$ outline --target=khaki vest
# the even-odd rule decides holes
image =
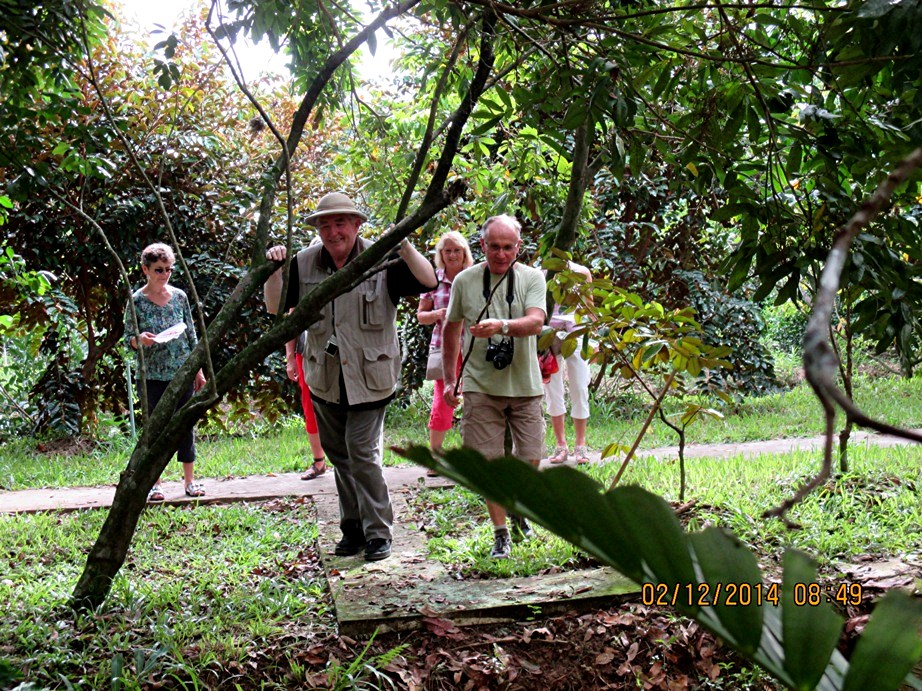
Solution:
[[[337,298],[321,310],[322,318],[309,327],[303,360],[305,382],[317,397],[330,403],[340,403],[339,378],[342,370],[349,404],[354,405],[386,399],[395,391],[400,371],[401,355],[396,326],[396,308],[387,294],[386,270],[377,273],[350,291]],[[299,252],[296,257],[300,280],[300,298],[308,293],[332,274],[318,264],[322,246],[318,243]],[[333,315],[339,355],[333,357],[327,353],[327,346],[334,332]],[[373,243],[358,237],[360,252]]]

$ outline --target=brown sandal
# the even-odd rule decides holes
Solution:
[[[325,461],[315,461],[305,473],[301,475],[301,480],[313,480],[323,475],[327,470]]]
[[[557,446],[554,454],[549,458],[549,462],[553,464],[560,464],[564,463],[568,460],[569,456],[568,448],[565,446]]]

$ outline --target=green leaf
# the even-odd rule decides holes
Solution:
[[[602,458],[607,458],[617,455],[615,454],[625,455],[629,452],[630,448],[622,444],[612,443],[607,446],[602,450],[601,455]]]
[[[471,449],[454,449],[445,453],[444,462],[437,462],[426,447],[414,446],[407,450],[394,449],[399,453],[423,466],[437,469],[440,474],[463,484],[487,498],[538,522],[567,540],[614,566],[629,577],[643,574],[641,563],[627,525],[622,525],[611,504],[610,497],[604,494],[600,485],[583,473],[573,468],[555,468],[539,473],[527,463],[511,457],[489,460]],[[587,520],[594,515],[595,521]]]
[[[878,18],[884,16],[893,10],[896,4],[891,0],[868,0],[860,4],[857,14],[861,19],[869,19]]]
[[[714,603],[712,609],[728,634],[733,637],[735,645],[747,655],[752,655],[759,648],[762,632],[762,610],[760,597],[762,585],[761,573],[755,558],[748,548],[735,537],[718,528],[709,528],[702,532],[690,535],[688,539],[705,582],[711,586],[708,591]],[[722,587],[724,594],[717,592],[718,585]]]
[[[759,140],[761,133],[761,113],[757,108],[750,106],[747,110],[747,123],[748,133],[750,141],[755,142]]]
[[[922,604],[903,593],[890,591],[878,602],[863,633],[860,638],[851,657],[849,670],[843,687],[844,691],[858,691],[862,689],[897,689],[922,655],[922,638],[919,633],[922,626]]]
[[[617,522],[606,527],[610,530],[619,530],[631,545],[634,558],[641,560],[645,564],[641,574],[624,572],[634,580],[642,579],[656,583],[663,583],[672,588],[697,582],[687,540],[675,514],[663,499],[637,486],[618,487],[607,494],[608,502]],[[694,603],[688,603],[684,610],[694,612],[699,608]]]
[[[551,345],[556,337],[556,333],[553,329],[547,328],[547,331],[538,336],[537,345],[538,350],[543,351],[548,349]]]
[[[781,605],[785,656],[784,665],[796,689],[813,689],[819,682],[837,644],[843,623],[826,601],[816,580],[816,564],[811,558],[799,551],[788,549],[784,555]]]
[[[638,176],[642,173],[642,169],[648,152],[647,148],[639,137],[635,137],[631,143],[629,156],[630,170],[633,175]]]
[[[801,166],[802,162],[803,148],[799,140],[795,140],[791,147],[790,151],[788,155],[785,167],[785,173],[790,177],[795,177],[801,174]]]
[[[565,270],[569,267],[567,261],[564,259],[553,257],[547,257],[542,262],[542,268],[556,272],[560,272]]]
[[[578,346],[578,341],[574,338],[563,340],[561,347],[561,355],[565,358],[570,357],[576,350]]]

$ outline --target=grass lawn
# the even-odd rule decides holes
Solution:
[[[233,688],[237,678],[241,688],[360,688],[387,688],[392,681],[380,672],[398,652],[393,640],[382,650],[338,639],[328,591],[316,550],[316,526],[309,504],[280,500],[253,504],[169,507],[143,512],[131,552],[102,610],[74,621],[65,605],[106,514],[101,510],[0,517],[0,602],[0,687],[4,687],[5,660],[27,673],[29,681],[55,688]],[[922,553],[922,447],[886,449],[852,445],[850,472],[827,483],[790,514],[804,529],[787,532],[779,522],[760,520],[761,512],[776,505],[819,467],[819,454],[800,452],[768,457],[688,460],[688,497],[696,502],[682,517],[693,530],[714,524],[726,526],[752,547],[769,568],[784,546],[798,547],[818,556],[825,576],[860,558]],[[586,556],[539,528],[537,538],[516,547],[508,563],[485,560],[491,535],[481,500],[466,490],[417,489],[407,521],[423,526],[429,535],[429,557],[450,563],[460,579],[538,573],[585,565]],[[0,461],[0,482],[5,488],[114,484],[131,448],[126,439],[116,436],[90,451],[71,455],[36,453],[34,440],[7,445]],[[301,470],[307,449],[303,427],[294,417],[276,429],[199,441],[199,478]],[[789,393],[740,403],[721,421],[706,421],[691,428],[689,442],[733,441],[817,434],[821,426],[818,405],[802,387]],[[861,380],[855,398],[872,414],[911,428],[922,426],[922,381],[887,380]],[[619,418],[620,404],[594,405],[589,441],[596,449],[612,442],[629,443],[639,427],[642,411]],[[675,501],[678,493],[677,463],[655,460],[640,453],[624,478]],[[424,401],[390,413],[387,422],[387,444],[423,443],[426,438]],[[735,667],[705,688],[740,688],[741,668]],[[585,470],[607,486],[619,466],[613,462]],[[676,443],[660,425],[643,444],[644,448]],[[171,480],[180,474],[175,462],[166,473]],[[767,687],[756,673],[753,688]]]
[[[36,452],[36,440],[26,439],[4,445],[0,462],[0,487],[7,489],[115,484],[132,450],[131,439],[115,427],[92,450],[66,455]],[[255,424],[235,435],[210,435],[207,429],[198,431],[196,477],[222,477],[298,471],[306,467],[309,450],[301,419],[292,416],[274,427]],[[724,419],[699,418],[687,430],[687,443],[735,442],[818,435],[823,431],[821,409],[810,389],[804,383],[791,391],[758,398],[749,398],[723,409]],[[922,427],[922,376],[909,380],[894,378],[858,378],[855,390],[855,401],[871,416],[905,427]],[[592,402],[588,434],[590,447],[599,450],[613,443],[630,446],[641,428],[648,401],[627,393],[614,401]],[[405,407],[389,406],[385,427],[385,445],[428,444],[428,395],[413,394]],[[641,443],[641,450],[677,444],[676,433],[655,419]],[[164,479],[179,479],[182,471],[174,461],[168,467]],[[388,450],[385,455],[386,466],[407,463]],[[460,435],[453,429],[446,439],[445,446],[460,445]],[[548,424],[547,451],[554,449],[554,439]],[[573,433],[568,419],[568,438],[572,447]],[[674,412],[680,410],[675,401],[669,405]]]

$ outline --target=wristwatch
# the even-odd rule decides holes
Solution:
[[[507,336],[509,332],[509,320],[501,320],[501,332],[503,336]]]

